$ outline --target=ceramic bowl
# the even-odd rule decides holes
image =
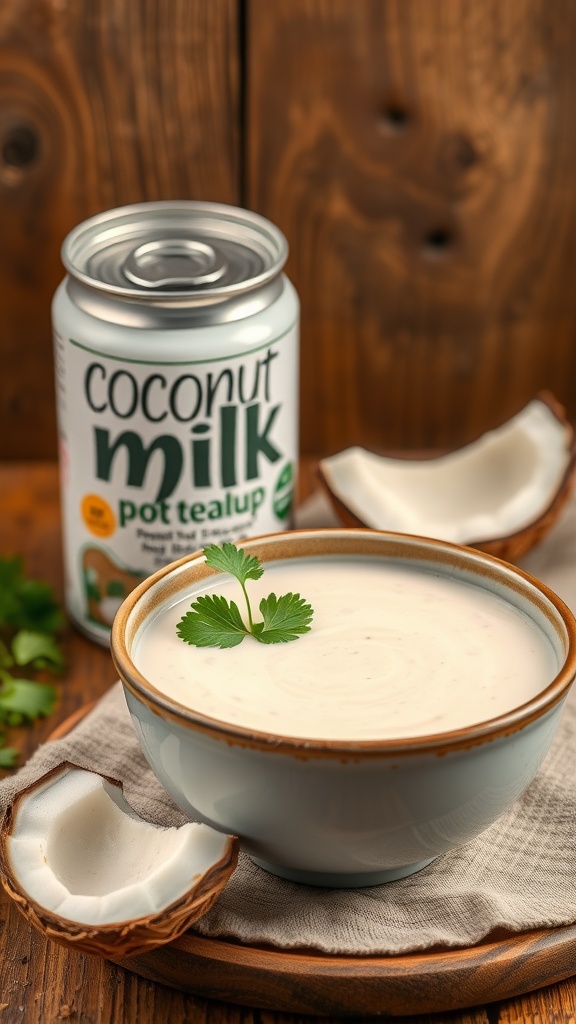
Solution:
[[[325,530],[297,531],[244,541],[241,546],[265,563],[280,559],[335,557],[388,559],[470,582],[496,594],[525,613],[550,640],[560,666],[558,674],[536,697],[504,714],[455,731],[404,739],[357,741],[304,740],[250,730],[202,715],[161,694],[135,665],[131,656],[139,633],[162,606],[175,603],[211,574],[200,551],[168,566],[141,583],[124,602],[114,621],[111,648],[142,749],[154,772],[175,802],[191,817],[240,837],[243,848],[261,867],[294,881],[339,887],[377,884],[405,876],[481,833],[517,799],[533,779],[556,732],[565,698],[576,673],[576,622],[567,607],[548,588],[520,570],[479,551],[429,539],[368,530]]]

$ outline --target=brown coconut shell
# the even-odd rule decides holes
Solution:
[[[536,399],[546,404],[558,421],[566,431],[568,439],[567,447],[569,459],[560,484],[549,503],[537,517],[524,525],[521,529],[513,533],[496,538],[471,540],[466,542],[466,546],[475,548],[510,562],[515,562],[542,540],[555,524],[571,493],[576,479],[576,435],[574,429],[566,417],[566,410],[549,391],[541,391],[536,395]],[[334,511],[345,527],[354,527],[371,528],[334,493],[319,464],[317,468],[318,479],[329,500]],[[397,454],[389,457],[400,458]]]
[[[171,904],[154,914],[107,925],[87,925],[62,917],[47,909],[30,897],[20,883],[11,860],[8,845],[18,810],[26,796],[57,774],[80,767],[70,763],[65,763],[50,771],[20,792],[7,809],[0,831],[0,871],[3,887],[32,926],[48,939],[80,952],[92,955],[122,959],[146,952],[175,940],[210,909],[224,888],[237,864],[239,845],[238,837],[228,836],[223,856],[205,872],[194,878],[189,890]],[[123,787],[120,781],[95,772],[122,791]]]

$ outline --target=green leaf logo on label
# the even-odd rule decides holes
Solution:
[[[287,518],[291,510],[293,501],[294,491],[294,468],[293,463],[288,462],[283,468],[279,476],[274,489],[273,500],[273,506],[274,512],[278,519],[283,520]]]

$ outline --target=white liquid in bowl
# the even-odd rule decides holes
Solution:
[[[223,576],[150,619],[138,637],[132,655],[135,664],[156,689],[194,711],[244,728],[293,737],[336,740],[370,740],[429,735],[483,722],[526,702],[550,684],[561,666],[549,640],[528,616],[489,591],[442,576],[377,560],[325,558],[275,563],[266,567],[263,578],[247,583],[254,619],[259,619],[258,602],[270,593],[298,592],[315,608],[311,632],[290,643],[267,646],[247,637],[239,646],[226,650],[190,647],[177,637],[176,625],[198,593],[215,591],[236,602],[245,619],[243,596],[238,582]]]

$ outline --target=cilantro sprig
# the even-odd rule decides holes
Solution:
[[[259,608],[263,620],[254,621],[246,584],[250,580],[259,580],[264,572],[264,568],[256,557],[248,554],[231,543],[225,543],[220,546],[213,544],[204,549],[206,564],[213,569],[232,575],[240,584],[245,602],[247,622],[243,619],[237,604],[218,594],[200,595],[191,605],[190,609],[177,624],[177,635],[186,643],[199,647],[231,648],[241,643],[246,636],[251,636],[260,643],[269,644],[290,642],[309,631],[314,609],[299,594],[289,593],[278,597],[272,593],[260,601]]]
[[[31,579],[26,576],[21,558],[0,557],[0,768],[14,767],[18,753],[17,749],[5,746],[5,727],[19,726],[49,715],[54,708],[56,693],[53,685],[37,679],[38,674],[60,672],[64,666],[64,659],[55,634],[63,623],[62,612],[54,597],[51,587],[43,581]]]

